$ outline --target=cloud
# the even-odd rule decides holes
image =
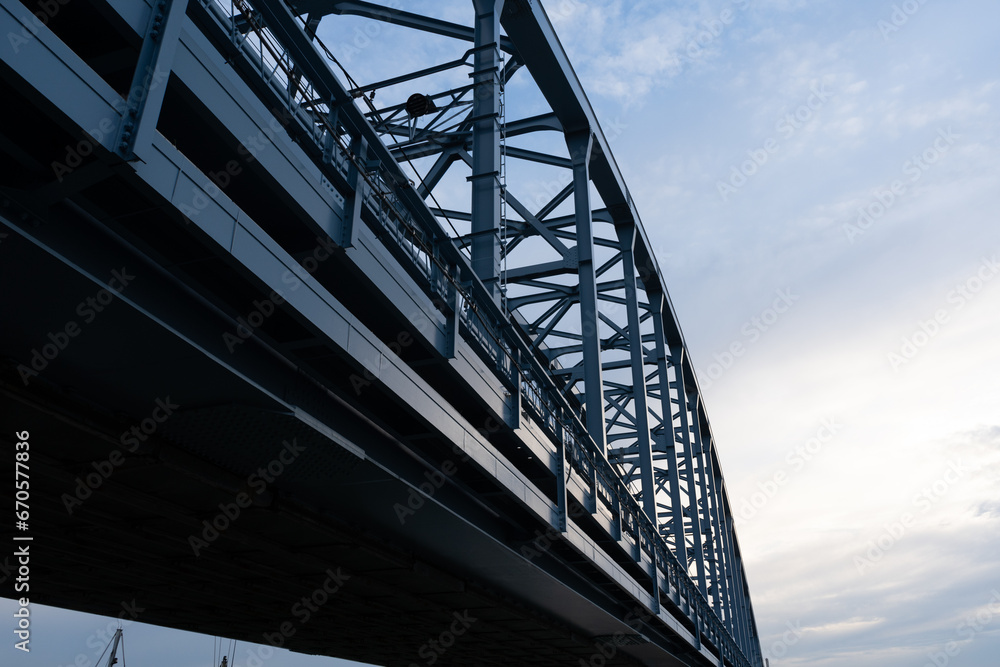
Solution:
[[[563,2],[557,10],[549,9],[548,13],[589,95],[607,97],[627,106],[641,102],[655,86],[676,75],[682,70],[682,48],[695,30],[692,26],[693,12],[679,9],[667,12],[640,2],[628,7],[620,0],[608,3]]]
[[[790,510],[779,520],[762,516],[760,524],[749,524],[743,534],[757,529],[773,532],[767,541],[783,543],[752,562],[751,585],[759,615],[772,620],[761,629],[765,649],[779,644],[785,626],[782,617],[801,625],[803,634],[781,663],[806,665],[843,664],[902,667],[955,641],[967,649],[1000,631],[1000,603],[978,632],[970,634],[968,619],[988,609],[993,600],[983,582],[1000,582],[1000,565],[994,557],[1000,547],[1000,524],[974,514],[969,508],[991,501],[997,484],[993,466],[1000,464],[1000,428],[986,427],[960,431],[914,452],[924,463],[925,473],[909,471],[913,490],[929,489],[933,500],[924,510],[910,502],[894,511],[872,514],[864,509],[873,505],[864,492],[840,495],[838,512],[817,516],[815,503],[792,496],[786,506],[814,508],[808,517]],[[956,456],[979,465],[946,485],[947,459]],[[822,476],[841,479],[838,469],[825,467],[801,486],[787,488],[788,495],[800,495],[804,487],[823,483]],[[904,529],[898,522],[904,509],[919,518]],[[876,558],[860,572],[854,562],[871,554]],[[839,523],[841,530],[829,530]]]

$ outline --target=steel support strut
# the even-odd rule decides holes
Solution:
[[[721,484],[717,479],[717,471],[715,462],[714,443],[709,439],[706,454],[706,461],[709,468],[707,472],[708,477],[709,493],[713,501],[711,517],[715,539],[715,555],[717,563],[716,600],[716,612],[720,619],[723,619],[732,634],[730,579],[730,566],[726,554],[724,538],[725,525],[722,520],[725,510],[724,499],[721,495]]]
[[[499,299],[501,202],[500,183],[501,158],[500,135],[500,56],[499,49],[500,27],[499,17],[504,0],[473,0],[475,11],[475,49],[473,78],[474,82],[472,118],[473,122],[472,185],[472,205],[471,246],[473,270],[493,297]]]
[[[714,645],[721,665],[750,667],[743,653],[760,662],[759,641],[728,500],[709,425],[679,328],[648,241],[599,125],[539,2],[474,0],[474,27],[459,26],[366,2],[331,0],[250,0],[234,3],[147,0],[153,9],[130,13],[128,41],[143,36],[130,94],[124,102],[92,67],[78,67],[79,83],[64,76],[39,76],[34,87],[77,129],[92,127],[90,116],[123,117],[118,132],[106,133],[108,154],[133,161],[122,173],[182,212],[187,191],[203,193],[205,156],[179,149],[205,135],[200,125],[173,145],[156,131],[168,74],[200,100],[194,119],[233,141],[279,117],[287,135],[272,123],[271,148],[254,167],[259,199],[237,189],[205,198],[213,209],[185,222],[200,234],[234,225],[220,256],[246,263],[240,274],[264,285],[294,264],[304,232],[322,231],[344,249],[337,261],[366,275],[389,309],[358,308],[358,318],[388,331],[415,312],[433,325],[419,343],[433,354],[380,355],[387,373],[378,382],[395,388],[390,373],[400,369],[436,388],[471,388],[466,401],[505,420],[502,442],[523,436],[545,449],[546,437],[556,445],[555,502],[548,477],[538,488],[522,483],[535,497],[512,496],[578,543],[582,534],[567,509],[581,498],[601,521],[582,524],[601,542],[589,559],[617,577],[613,595],[651,589],[654,616],[663,591],[678,605],[664,611],[693,631],[693,647],[709,659]],[[345,90],[314,39],[319,17],[330,13],[357,15],[475,43],[461,59],[386,79]],[[444,107],[416,136],[400,121],[407,107],[401,102],[365,113],[351,100],[360,92],[386,89],[390,99],[408,82],[472,64],[469,82],[445,91],[421,87]],[[572,182],[535,210],[505,191],[508,158],[572,171]],[[471,230],[470,236],[453,239],[426,205],[456,160],[468,166],[470,212],[439,209]],[[533,80],[553,112],[506,123],[502,85],[518,67]],[[58,72],[49,61],[75,54],[51,32],[37,31],[33,52],[48,71],[24,58],[6,63],[11,71]],[[288,309],[315,331],[340,340],[312,289],[290,294]],[[504,146],[506,138],[551,131],[564,135],[570,156]],[[418,187],[409,187],[399,160],[436,159]],[[265,206],[256,227],[257,202],[274,194],[293,211],[279,227]],[[9,10],[18,0],[0,0],[0,25],[20,28],[25,24]],[[417,410],[426,394],[399,384],[399,402]],[[323,271],[311,283],[339,292],[335,274]],[[289,360],[312,338],[289,337]],[[539,264],[535,243],[554,249],[555,258]],[[635,559],[623,576],[612,570],[624,554]],[[186,109],[183,103],[163,108],[170,122]],[[572,195],[573,215],[554,213]],[[507,279],[513,279],[512,297],[499,303]],[[431,436],[452,437],[434,419]],[[439,356],[447,359],[447,377],[438,376]],[[368,350],[350,327],[350,344]],[[579,482],[589,472],[589,497]],[[715,615],[699,596],[713,597]],[[512,453],[512,472],[524,461]],[[516,219],[505,219],[507,203]]]
[[[717,533],[714,528],[711,511],[714,500],[709,493],[707,478],[708,474],[708,455],[703,437],[700,404],[697,393],[689,390],[687,394],[687,401],[691,411],[693,438],[693,458],[697,465],[697,471],[692,468],[692,475],[696,474],[701,501],[700,511],[694,511],[702,531],[702,547],[701,551],[705,561],[706,577],[706,588],[703,592],[707,595],[711,590],[716,612],[718,615],[718,579],[713,538]]]
[[[632,377],[632,398],[635,417],[636,441],[640,465],[640,475],[643,509],[656,527],[658,525],[652,454],[652,449],[644,365],[645,358],[640,327],[639,310],[637,294],[634,249],[636,230],[635,225],[618,225],[616,229],[621,249],[626,301],[629,346]]]
[[[166,89],[168,76],[176,49],[188,0],[155,0],[151,9],[139,57],[127,97],[115,149],[118,155],[127,160],[136,159],[136,151],[142,153],[151,142]]]
[[[654,350],[657,363],[660,386],[661,410],[663,417],[663,427],[661,435],[661,445],[666,458],[672,529],[676,557],[686,566],[686,543],[682,508],[679,490],[679,479],[677,468],[676,446],[672,422],[673,408],[670,397],[667,357],[667,349],[663,321],[663,309],[665,297],[662,293],[649,293],[654,330]]]
[[[733,526],[732,515],[726,510],[721,518],[723,531],[722,538],[723,543],[722,547],[727,566],[727,580],[728,594],[727,617],[731,635],[742,648],[739,623],[739,615],[737,609],[737,601],[739,596],[737,589],[739,579],[736,574],[731,541],[732,536],[730,532]]]
[[[593,223],[590,199],[590,177],[589,166],[593,145],[593,134],[588,130],[567,135],[566,139],[573,165],[574,200],[578,261],[580,310],[585,391],[586,425],[590,435],[601,452],[607,454],[607,442],[605,426],[600,334],[599,329]]]
[[[744,652],[748,655],[752,655],[750,626],[748,605],[746,599],[746,586],[743,571],[743,565],[741,556],[737,554],[735,560],[736,569],[739,580],[738,597],[738,606],[737,611],[739,615]]]
[[[746,653],[748,644],[745,626],[745,607],[743,603],[743,580],[741,574],[742,562],[736,557],[732,539],[733,533],[733,520],[731,515],[726,517],[725,531],[727,554],[732,567],[733,580],[732,585],[732,605],[734,632],[734,638],[742,650]]]
[[[692,452],[692,437],[689,418],[688,396],[685,388],[684,367],[684,348],[679,345],[671,345],[670,354],[675,367],[676,389],[678,398],[679,418],[683,449],[683,459],[688,475],[687,491],[692,528],[693,552],[696,569],[697,584],[703,595],[707,595],[704,555],[702,540],[700,514],[698,507],[698,485],[696,480]]]

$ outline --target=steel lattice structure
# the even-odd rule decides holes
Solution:
[[[474,0],[474,28],[367,2],[302,0],[294,4],[309,34],[315,34],[323,16],[354,15],[472,43],[470,48],[453,60],[368,83],[351,82],[350,94],[366,98],[366,117],[400,165],[427,159],[412,171],[421,195],[468,259],[481,283],[524,329],[531,349],[551,373],[561,393],[579,408],[589,436],[620,474],[650,520],[746,653],[759,660],[755,625],[725,486],[708,418],[691,362],[654,253],[599,122],[540,2]],[[526,162],[568,171],[567,184],[532,210],[506,182],[507,174]],[[517,77],[529,77],[551,108],[550,112],[516,119],[504,113],[506,86]],[[468,207],[459,210],[442,208],[433,194],[450,169],[461,169],[469,184]],[[435,75],[455,69],[467,71],[471,84],[431,91]],[[433,109],[413,111],[399,91],[413,90],[414,81]],[[532,140],[544,133],[560,134],[567,150],[555,152],[548,141],[535,150]],[[400,97],[376,108],[368,96],[381,91]]]
[[[272,131],[293,144],[345,216],[342,223],[324,223],[318,199],[288,197],[287,207],[301,206],[339,249],[355,249],[363,232],[379,240],[417,302],[428,304],[441,335],[429,343],[446,361],[469,349],[482,370],[481,387],[502,386],[506,428],[536,433],[539,450],[551,455],[551,492],[556,512],[550,523],[568,543],[574,538],[574,508],[580,506],[605,533],[607,545],[650,579],[633,585],[654,615],[673,613],[691,633],[696,651],[708,642],[719,665],[762,666],[759,639],[731,508],[704,402],[654,251],[596,115],[541,3],[536,0],[472,0],[469,26],[367,2],[328,0],[157,0],[150,10],[130,88],[143,94],[123,96],[119,127],[102,148],[126,165],[144,165],[169,128],[158,120],[167,93],[158,76],[171,71],[184,25],[195,26],[262,109],[269,110]],[[344,55],[369,56],[336,32],[362,25],[387,25],[438,41],[440,58],[377,47],[378,77],[365,82]],[[167,196],[188,224],[212,236],[205,213],[171,191]],[[273,243],[272,255],[284,257],[280,221],[253,231]],[[195,184],[191,188],[236,210],[235,195]]]

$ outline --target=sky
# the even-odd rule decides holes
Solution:
[[[765,656],[773,667],[997,667],[1000,663],[1000,185],[1000,4],[990,0],[781,0],[606,2],[567,0],[544,3],[611,143],[662,270],[698,375],[728,485]],[[400,49],[415,66],[460,56],[464,46],[387,27],[375,28],[363,20],[329,17],[319,31],[357,81],[371,81],[397,68]],[[96,636],[110,619],[36,606],[40,650],[24,665],[71,665],[81,655],[94,664]],[[210,664],[213,638],[135,624],[126,629],[129,662],[150,667]],[[471,2],[407,2],[408,9],[471,25]],[[509,114],[544,112],[537,94],[515,77],[507,87]],[[266,665],[294,667],[351,664],[278,652]],[[527,172],[517,175],[530,200],[545,188]],[[241,644],[235,664],[243,667],[252,648]]]

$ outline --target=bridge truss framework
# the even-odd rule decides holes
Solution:
[[[95,2],[109,21],[132,26],[137,36],[133,66],[105,73],[68,35],[72,28],[53,15],[42,26],[15,0],[2,0],[2,34],[28,35],[16,57],[5,55],[4,76],[24,82],[71,118],[97,159],[63,178],[24,197],[7,189],[7,205],[67,198],[113,170],[129,169],[173,207],[180,226],[215,242],[237,262],[253,268],[263,287],[282,293],[274,262],[310,287],[308,297],[333,302],[344,290],[309,263],[308,245],[287,231],[287,217],[302,221],[309,233],[328,240],[375,283],[382,279],[393,314],[434,358],[462,375],[498,420],[483,436],[488,443],[494,431],[532,433],[532,443],[512,466],[536,486],[536,498],[522,501],[569,544],[580,544],[579,512],[606,532],[613,560],[630,559],[636,572],[626,587],[652,614],[688,628],[691,646],[722,665],[762,665],[758,635],[729,500],[705,406],[657,260],[600,124],[540,2],[528,0],[472,0],[472,27],[366,2],[327,0],[157,0],[153,3]],[[337,59],[337,47],[320,40],[327,23],[349,15],[454,41],[456,57],[370,82],[355,82]],[[412,358],[390,325],[382,332],[368,313],[375,353],[364,356],[352,384],[388,384],[387,363],[410,366],[429,384],[434,364]],[[212,170],[211,155],[182,127],[192,107],[221,125],[205,129],[227,137],[225,144],[242,156],[227,176]],[[286,213],[261,212],[252,192],[228,185],[250,163],[284,188]],[[546,197],[518,196],[517,175],[535,169],[560,171]],[[546,112],[512,119],[519,79],[547,104]],[[281,307],[316,323],[318,307],[299,292],[287,293]],[[276,346],[282,337],[266,323],[253,333]],[[379,56],[406,65],[406,55],[381,52]],[[50,76],[68,66],[72,77]],[[96,135],[108,117],[114,126]]]

